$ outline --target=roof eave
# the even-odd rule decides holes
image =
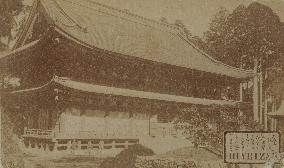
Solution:
[[[59,77],[55,77],[47,83],[39,87],[20,90],[14,91],[10,93],[13,94],[22,94],[29,93],[34,91],[38,91],[49,86],[50,84],[54,83],[63,87],[66,87],[72,89],[77,90],[88,93],[109,94],[117,96],[133,97],[134,98],[146,99],[159,101],[172,102],[189,104],[210,105],[222,105],[237,106],[238,102],[237,101],[229,100],[215,100],[199,98],[191,97],[187,97],[175,95],[170,95],[152,92],[148,92],[126,89],[118,88],[105,86],[95,85],[87,83],[83,83],[70,80],[71,79],[64,79]],[[79,83],[80,87],[76,86]],[[87,87],[90,90],[86,90]]]

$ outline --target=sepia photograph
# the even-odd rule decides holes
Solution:
[[[284,0],[0,0],[0,164],[0,168],[284,168]]]

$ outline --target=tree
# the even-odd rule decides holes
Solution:
[[[242,67],[248,69],[252,69],[255,58],[261,66],[262,69],[271,66],[279,59],[281,46],[283,41],[281,37],[283,33],[281,30],[281,23],[279,17],[268,7],[257,2],[253,2],[247,7],[240,5],[230,14],[224,9],[221,9],[214,17],[210,25],[210,29],[205,34],[205,39],[207,44],[214,55],[216,57],[223,62],[236,67]]]
[[[209,29],[208,31],[204,33],[205,41],[205,42],[208,47],[210,51],[211,56],[212,56],[222,61],[224,61],[225,53],[225,49],[224,47],[225,41],[223,37],[226,31],[226,22],[229,15],[229,13],[225,8],[221,8],[213,17],[209,27]]]
[[[0,40],[0,51],[6,48],[8,45],[12,37],[12,29],[15,24],[14,16],[18,15],[21,11],[23,7],[23,5],[22,0],[1,0],[0,3]],[[4,42],[3,38],[7,38],[7,42]]]
[[[206,42],[216,58],[225,63],[237,67],[247,69],[254,69],[255,72],[259,73],[261,81],[260,89],[261,93],[259,103],[260,107],[260,111],[262,114],[262,110],[267,110],[267,108],[262,108],[269,97],[272,93],[273,80],[278,80],[280,72],[283,74],[283,61],[284,34],[283,23],[281,23],[279,17],[268,7],[257,2],[254,2],[247,6],[242,5],[238,6],[233,12],[227,15],[222,15],[224,12],[217,13],[211,22],[209,31],[205,33]],[[282,61],[282,65],[277,63]]]

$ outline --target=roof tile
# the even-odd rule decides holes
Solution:
[[[195,46],[183,38],[179,35],[180,31],[177,27],[161,23],[135,15],[125,11],[116,9],[87,0],[83,0],[79,1],[75,0],[42,0],[40,1],[55,24],[57,26],[68,34],[76,39],[93,47],[102,49],[113,52],[144,59],[198,70],[237,78],[249,78],[255,75],[252,71],[246,71],[226,65],[212,58],[201,51]]]

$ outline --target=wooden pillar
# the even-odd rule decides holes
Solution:
[[[149,116],[148,127],[148,131],[150,137],[151,135],[151,114],[152,108],[149,112]],[[152,105],[151,107],[153,107]]]
[[[266,92],[265,91],[264,102],[265,100],[264,105],[264,127],[265,131],[268,131],[268,114],[267,116],[268,110],[268,97]]]
[[[50,144],[48,143],[46,143],[46,151],[49,152],[50,152]]]
[[[92,141],[90,140],[89,139],[87,149],[90,150],[93,148]]]
[[[44,150],[43,146],[43,142],[40,142],[39,145],[40,145],[39,149],[42,150]]]
[[[277,131],[277,117],[276,117],[272,120],[274,120],[274,130],[272,131]],[[274,107],[273,111],[276,112],[277,110],[276,101],[276,97],[274,100]]]
[[[56,139],[55,141],[53,149],[53,152],[57,152],[58,150],[58,141]]]
[[[105,141],[101,140],[99,142],[99,149],[102,150],[104,149],[104,142]]]
[[[274,120],[274,131],[277,131],[277,122],[278,124],[277,120],[278,122],[277,118],[279,117],[275,117]],[[276,114],[277,110],[277,105],[276,101],[277,103],[277,98],[275,98],[274,101],[274,111]]]
[[[115,147],[115,140],[113,140],[112,143],[112,149],[116,148]]]
[[[275,120],[275,127],[274,131],[278,131],[277,128],[278,121],[276,117]]]
[[[26,135],[27,129],[27,127],[24,127],[24,133],[22,134]]]
[[[197,72],[198,71],[192,70],[193,74],[193,78],[194,90],[194,95],[192,96],[197,97],[199,96],[198,89],[198,83],[199,85],[198,80],[198,79],[197,75],[198,77]]]
[[[86,127],[85,129],[86,126],[85,124],[86,122],[86,118],[85,114],[86,112],[86,108],[82,107],[79,109],[81,110],[80,113],[80,131],[85,131]]]
[[[105,130],[103,134],[104,134],[104,136],[108,137],[109,135],[109,129],[108,125],[109,125],[108,117],[107,115],[104,119],[104,126]]]
[[[270,131],[277,131],[277,116],[276,116],[272,118],[271,121],[271,128],[272,130]],[[273,104],[272,102],[272,113],[275,113],[277,108],[276,107],[276,100],[274,97],[272,100]]]
[[[3,88],[0,88],[0,141],[1,139],[0,144],[0,149],[3,149],[2,148],[2,127],[3,129],[2,120],[2,114],[3,112],[1,99],[2,97],[2,93],[1,89],[4,89],[4,76],[2,78],[2,83],[3,81],[2,86]],[[1,161],[2,159],[1,155],[2,157],[3,155],[2,150],[0,152],[0,159]],[[0,165],[1,166],[2,166],[1,162]]]
[[[129,122],[129,135],[132,136],[133,136],[133,117],[134,116],[130,117]]]
[[[269,120],[271,121],[270,124],[270,130],[268,131],[273,131],[274,130],[273,125],[274,127],[274,119],[273,118]]]
[[[67,145],[67,150],[71,150],[72,146],[72,144],[71,140],[68,140]]]
[[[272,131],[274,131],[274,128],[275,118],[272,118],[271,121],[271,126],[270,124],[271,130]],[[271,111],[272,113],[275,112],[275,105],[274,98],[272,98],[272,110]]]
[[[37,149],[41,149],[41,146],[40,148],[37,140],[37,138],[34,142],[34,148]]]
[[[222,94],[223,89],[225,85],[223,82],[220,81],[223,81],[222,77],[224,76],[218,76],[218,84],[219,88],[218,89],[219,95],[219,99],[223,99]]]
[[[31,140],[29,138],[28,141],[28,148],[27,146],[28,149],[32,148]]]
[[[128,141],[125,141],[125,149],[128,149],[129,145]]]
[[[259,76],[259,93],[260,91],[259,96],[259,114],[260,122],[262,125],[264,121],[263,120],[264,116],[263,115],[263,76],[262,71]]]
[[[77,149],[81,150],[81,140],[78,140],[77,145]]]
[[[255,75],[253,81],[253,106],[254,120],[258,122],[259,122],[259,94],[258,90],[259,92],[258,81],[258,76],[259,75]],[[258,61],[256,58],[254,61],[254,72],[257,74],[258,62]]]
[[[42,150],[45,151],[47,147],[47,146],[46,142],[42,142],[41,144],[42,146]]]
[[[243,83],[242,82],[240,83],[239,96],[240,96],[239,99],[240,102],[243,102]]]

